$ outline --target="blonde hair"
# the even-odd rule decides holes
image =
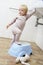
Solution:
[[[23,5],[25,4],[21,5],[21,8],[23,8],[27,14],[28,9],[27,5]]]

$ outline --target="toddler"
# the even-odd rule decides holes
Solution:
[[[28,9],[26,5],[21,5],[19,9],[19,13],[18,17],[15,18],[14,21],[7,25],[7,29],[8,28],[13,24],[14,24],[14,28],[12,28],[12,31],[14,38],[11,43],[19,41],[20,36],[24,28],[26,21],[35,13],[35,9],[33,10],[32,11],[29,15],[28,13],[27,15]]]

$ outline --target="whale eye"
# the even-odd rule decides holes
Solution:
[[[22,44],[17,44],[20,45]]]
[[[25,57],[25,55],[22,56]]]

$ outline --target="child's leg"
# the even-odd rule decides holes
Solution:
[[[18,28],[16,26],[12,32],[14,37],[11,42],[11,44],[12,44],[17,41],[18,41],[21,34],[21,30]]]
[[[15,27],[13,31],[12,29],[13,34],[20,34],[21,32],[21,30],[17,27]]]
[[[20,32],[20,34],[16,34],[15,41],[19,41],[21,34]]]
[[[13,34],[13,38],[11,42],[11,45],[15,42],[16,34]]]
[[[23,28],[19,29],[21,32],[18,34],[16,34],[15,39],[15,41],[19,41],[21,35],[23,30]]]
[[[18,42],[21,34],[21,30],[19,28],[15,28],[15,31],[13,33],[15,34],[16,32],[15,41],[16,42],[17,40]]]

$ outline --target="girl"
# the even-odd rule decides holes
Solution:
[[[11,43],[19,41],[20,36],[24,28],[26,21],[34,14],[36,10],[34,10],[29,14],[27,14],[28,10],[27,6],[25,5],[21,5],[19,9],[19,13],[18,17],[15,18],[14,21],[7,25],[7,29],[8,28],[13,24],[14,24],[14,28],[12,28],[12,31],[14,38]]]

